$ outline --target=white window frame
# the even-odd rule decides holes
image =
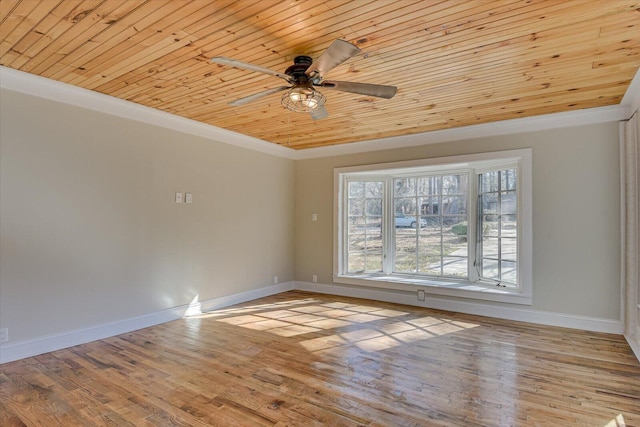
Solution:
[[[532,156],[531,149],[513,150],[377,164],[334,168],[334,227],[333,262],[333,282],[343,284],[407,291],[423,290],[427,294],[451,296],[528,305],[532,303],[533,290],[532,277]],[[465,279],[443,277],[394,274],[345,274],[346,252],[343,248],[346,232],[343,225],[343,209],[346,205],[345,183],[348,179],[370,177],[378,178],[391,175],[424,173],[427,167],[429,173],[444,171],[474,169],[469,178],[469,186],[477,187],[477,174],[491,170],[514,167],[518,167],[517,182],[518,261],[517,266],[518,288],[502,287],[493,282],[479,280],[474,276],[473,269],[469,268],[470,277]],[[386,202],[385,206],[384,219],[386,227],[392,227],[394,219],[392,203]],[[475,200],[470,200],[468,206],[470,218],[476,218]],[[475,221],[469,221],[469,236],[475,236]],[[469,265],[475,258],[475,247],[469,246]],[[390,254],[392,242],[387,241],[384,250],[386,254]],[[393,197],[389,193],[392,189],[388,188],[384,198]],[[469,191],[470,199],[475,196],[475,191]],[[392,257],[388,256],[385,262],[392,262]]]

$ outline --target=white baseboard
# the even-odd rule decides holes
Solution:
[[[361,298],[443,310],[510,320],[527,322],[551,326],[556,326],[598,332],[623,334],[623,325],[621,321],[616,320],[540,311],[522,308],[514,308],[446,299],[427,298],[423,301],[418,301],[415,293],[410,293],[395,291],[382,291],[366,288],[357,288],[296,281],[294,289],[328,294]]]
[[[212,299],[196,303],[183,305],[158,312],[107,324],[63,333],[28,341],[0,345],[0,364],[113,336],[182,318],[188,313],[213,310],[295,289],[320,293],[361,298],[450,311],[539,324],[564,327],[599,332],[623,334],[623,323],[615,320],[563,314],[526,309],[505,307],[444,299],[427,298],[423,301],[418,301],[415,295],[397,291],[382,291],[373,289],[355,288],[306,282],[296,282],[292,281],[254,290]],[[628,340],[633,352],[640,358],[640,346]]]
[[[640,361],[640,342],[639,342],[635,340],[631,337],[627,335],[624,336],[635,355],[638,360]]]
[[[78,330],[71,331],[32,340],[0,345],[0,364],[53,351],[129,332],[182,318],[195,308],[204,311],[212,310],[248,301],[294,289],[294,282],[283,283],[236,294],[203,301],[198,304],[188,304],[120,321]]]

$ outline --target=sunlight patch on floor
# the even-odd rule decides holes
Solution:
[[[618,414],[616,417],[603,426],[604,427],[625,427],[626,425],[624,418],[622,414]]]
[[[411,316],[410,312],[357,304],[338,302],[327,303],[310,298],[301,300],[287,301],[270,304],[253,305],[214,311],[191,316],[198,319],[210,318],[220,322],[249,329],[268,332],[283,337],[292,337],[322,332],[335,329],[336,333],[328,336],[314,337],[299,342],[301,346],[312,352],[322,351],[348,346],[354,346],[364,351],[375,352],[440,336],[479,326],[472,323],[432,316],[402,319]],[[375,325],[375,321],[391,319],[396,318],[397,322]]]

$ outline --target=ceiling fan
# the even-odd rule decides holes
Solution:
[[[324,75],[329,71],[360,52],[358,47],[342,39],[337,39],[325,50],[315,62],[308,56],[301,55],[294,58],[294,64],[290,66],[282,73],[256,65],[220,56],[212,58],[211,62],[267,74],[281,78],[287,81],[290,85],[270,89],[232,101],[228,105],[241,106],[266,96],[283,91],[287,91],[281,98],[282,105],[290,110],[298,112],[309,112],[313,120],[317,120],[327,117],[328,113],[324,106],[326,97],[313,87],[319,87],[341,91],[389,99],[395,95],[397,90],[395,86],[339,81],[323,80]]]

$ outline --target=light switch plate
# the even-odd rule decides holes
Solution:
[[[183,199],[183,194],[181,192],[177,192],[176,194],[175,192],[175,202],[178,203],[182,203]]]
[[[185,193],[185,202],[188,204],[192,203],[192,193],[187,193],[189,192]]]

